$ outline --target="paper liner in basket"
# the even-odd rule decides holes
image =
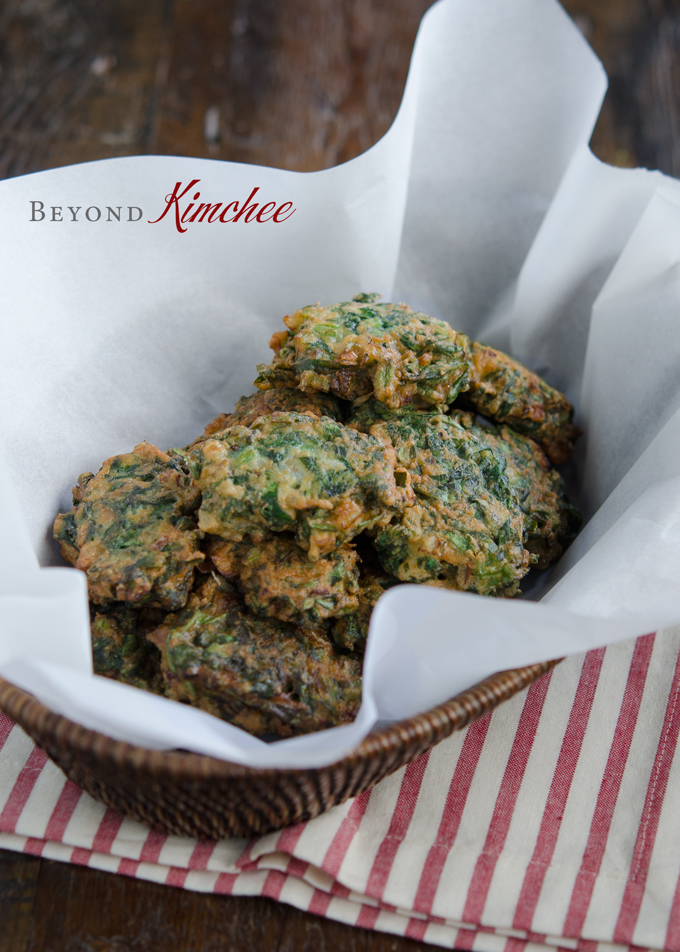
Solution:
[[[497,670],[569,654],[680,622],[680,419],[679,412],[680,186],[659,173],[613,169],[596,161],[586,147],[607,84],[602,68],[561,7],[552,0],[444,0],[428,11],[418,35],[402,107],[391,130],[373,149],[341,167],[307,174],[187,158],[136,157],[70,167],[1,182],[0,254],[2,437],[18,505],[5,478],[0,503],[0,674],[31,691],[52,709],[114,737],[152,747],[180,747],[255,766],[321,766],[339,758],[380,720],[400,718],[432,706]],[[374,613],[365,661],[363,706],[355,724],[267,744],[203,712],[92,675],[83,576],[71,569],[36,568],[16,514],[20,507],[30,540],[45,567],[59,562],[48,536],[55,513],[70,506],[69,489],[78,474],[145,439],[161,447],[184,445],[252,386],[255,364],[268,359],[267,341],[285,313],[306,304],[348,299],[359,290],[376,291],[443,319],[474,337],[514,353],[568,393],[586,433],[570,476],[590,521],[553,573],[540,602],[512,602],[413,586],[399,587],[384,595]],[[178,227],[179,214],[194,200],[240,210],[248,195],[280,220],[221,221],[218,214]]]

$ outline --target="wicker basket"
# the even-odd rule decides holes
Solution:
[[[356,749],[339,762],[325,768],[296,770],[254,769],[191,753],[150,750],[112,739],[55,714],[29,694],[0,678],[0,709],[22,727],[75,784],[106,805],[161,832],[210,839],[259,835],[309,819],[365,790],[538,679],[559,662],[553,661],[496,674],[441,706],[368,735]]]

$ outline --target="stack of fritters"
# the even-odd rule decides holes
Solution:
[[[53,529],[65,559],[87,574],[90,601],[101,605],[116,601],[150,605],[172,610],[186,604],[196,565],[202,561],[195,514],[201,501],[200,493],[179,459],[164,453],[147,443],[141,443],[130,453],[107,459],[96,477],[91,473],[82,473],[73,492],[74,507],[70,512],[58,515]]]
[[[322,630],[297,626],[246,611],[239,597],[224,586],[218,578],[208,577],[191,595],[185,609],[167,616],[162,624],[147,637],[160,648],[162,675],[168,697],[194,704],[255,734],[286,736],[318,730],[352,719],[358,710],[361,693],[361,662],[356,656],[338,654]]]
[[[65,559],[86,572],[91,593],[94,671],[202,708],[259,735],[285,736],[317,730],[353,719],[360,703],[362,657],[373,607],[384,590],[407,581],[490,595],[513,597],[530,566],[548,567],[577,533],[581,518],[567,499],[561,477],[549,464],[565,462],[577,433],[566,398],[514,360],[405,305],[379,304],[376,295],[359,295],[352,301],[328,307],[308,307],[284,319],[289,329],[272,337],[273,362],[258,367],[257,394],[240,398],[233,413],[222,413],[188,448],[164,453],[143,442],[131,453],[107,460],[97,475],[83,474],[74,490],[74,509],[58,516],[54,529]]]
[[[404,304],[374,304],[375,295],[358,295],[354,301],[325,308],[318,306],[307,307],[283,319],[291,331],[274,334],[270,344],[276,355],[271,365],[259,365],[256,386],[264,390],[281,387],[298,388],[306,393],[317,392],[329,393],[344,400],[352,401],[371,394],[389,407],[396,408],[407,405],[426,406],[451,403],[460,391],[468,389],[470,376],[470,342],[466,336],[455,331],[446,323],[413,311]]]

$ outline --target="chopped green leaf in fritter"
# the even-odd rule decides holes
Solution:
[[[250,428],[238,426],[228,428],[211,439],[196,445],[189,456],[191,471],[203,495],[198,521],[202,530],[232,541],[241,541],[246,534],[258,543],[267,531],[295,533],[297,541],[313,562],[348,541],[368,527],[384,525],[412,499],[408,472],[395,472],[394,450],[377,440],[330,420],[293,413],[277,413],[254,422]]]
[[[55,538],[59,541],[64,558],[87,575],[90,600],[97,604],[105,604],[113,600],[125,601],[173,610],[185,605],[196,567],[204,558],[197,545],[201,535],[198,530],[195,512],[200,504],[200,494],[177,456],[171,457],[147,443],[140,443],[132,452],[108,459],[97,474],[82,474],[73,492],[74,506],[70,511],[57,517],[54,528]]]
[[[574,538],[581,526],[581,516],[568,499],[562,477],[552,468],[544,452],[536,442],[507,426],[496,427],[476,424],[469,413],[456,412],[453,417],[481,440],[487,442],[496,454],[505,458],[508,481],[524,514],[524,546],[532,555],[538,568],[543,569],[559,558],[565,548]]]
[[[581,433],[572,423],[573,408],[564,395],[549,385],[540,377],[509,356],[482,344],[472,342],[470,387],[461,402],[474,408],[481,414],[499,423],[505,423],[540,443],[550,460],[557,465],[566,462],[573,449],[573,442]]]
[[[208,540],[206,552],[218,571],[229,580],[236,580],[248,607],[258,615],[266,615],[307,627],[316,627],[328,618],[340,616],[357,610],[359,606],[359,592],[357,555],[352,545],[345,545],[313,562],[292,538],[281,533],[267,533],[261,541],[255,544],[248,537],[241,542],[232,542],[213,537]]]
[[[398,464],[409,470],[417,502],[385,527],[374,530],[374,544],[384,569],[402,581],[423,582],[439,580],[451,588],[475,591],[481,594],[510,596],[517,593],[519,580],[528,572],[529,555],[523,548],[523,515],[505,474],[505,461],[494,454],[490,447],[450,416],[419,411],[384,409],[375,400],[360,407],[355,422],[351,417],[347,425],[369,429],[370,434],[395,448]],[[371,425],[372,414],[378,421]]]
[[[316,306],[306,307],[283,319],[290,331],[275,334],[270,344],[276,355],[271,365],[258,365],[257,387],[264,390],[280,387],[297,387],[301,390],[327,392],[346,400],[353,400],[372,393],[390,407],[448,405],[468,386],[469,342],[466,336],[454,330],[445,322],[414,311],[402,304],[375,303],[373,295],[358,295],[355,300],[326,307]]]
[[[222,430],[234,425],[249,426],[261,416],[267,416],[277,412],[295,412],[320,417],[325,416],[339,422],[344,418],[338,402],[332,395],[319,392],[305,393],[296,389],[280,388],[266,391],[258,391],[254,394],[240,397],[232,413],[222,413],[207,425],[204,432],[192,445],[212,437]]]
[[[383,572],[366,571],[362,569],[359,585],[359,605],[357,610],[333,619],[330,624],[330,632],[334,642],[341,648],[350,651],[363,651],[366,643],[372,611],[381,595],[387,590],[400,583],[398,579]]]
[[[337,653],[324,632],[297,627],[271,618],[263,618],[249,612],[238,597],[222,590],[216,579],[209,577],[191,597],[185,610],[166,616],[163,624],[150,636],[162,652],[162,669],[168,697],[191,703],[256,735],[274,734],[282,737],[315,731],[351,721],[358,712],[361,696],[361,664],[358,658]]]
[[[159,625],[164,613],[157,609],[134,608],[127,604],[119,603],[92,611],[91,632],[94,674],[118,680],[153,693],[164,694],[164,685],[160,670],[160,654],[158,648],[147,640],[145,635]]]

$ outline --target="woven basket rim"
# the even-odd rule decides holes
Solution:
[[[497,705],[522,690],[563,660],[557,659],[515,669],[498,672],[432,709],[372,731],[353,749],[337,761],[322,768],[259,768],[242,765],[212,756],[183,750],[152,749],[115,739],[52,711],[33,695],[0,676],[0,710],[22,727],[50,734],[60,746],[67,747],[74,756],[86,755],[124,767],[135,767],[151,773],[200,779],[255,778],[264,780],[356,763],[397,752],[408,743],[431,736],[431,746],[472,720],[481,697],[488,699],[489,694],[495,695]]]

